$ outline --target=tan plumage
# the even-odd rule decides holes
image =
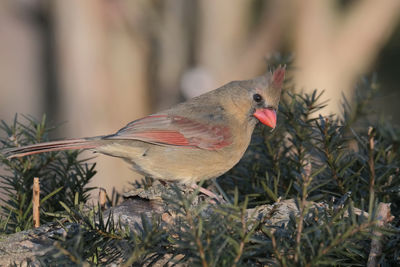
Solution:
[[[275,128],[276,118],[276,110],[278,106],[285,70],[283,66],[273,72],[250,80],[231,82],[215,90],[177,105],[169,109],[132,122],[114,134],[96,137],[49,142],[22,147],[18,147],[2,151],[7,157],[13,158],[51,151],[71,149],[90,149],[108,155],[122,158],[130,163],[140,173],[157,179],[178,181],[189,183],[218,176],[229,170],[240,160],[248,146],[255,126],[259,121]]]

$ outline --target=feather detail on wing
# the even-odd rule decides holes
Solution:
[[[181,116],[163,115],[151,115],[144,118],[134,121],[130,123],[115,134],[110,136],[107,136],[103,139],[132,140],[138,140],[155,144],[180,146],[213,150],[220,149],[231,144],[232,142],[232,138],[229,127],[220,125],[210,125],[192,120]]]

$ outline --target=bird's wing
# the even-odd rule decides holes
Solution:
[[[231,144],[232,142],[232,136],[229,127],[221,125],[210,125],[203,123],[181,116],[160,114],[162,115],[151,115],[132,122],[117,132],[116,134],[104,137],[104,139],[129,140],[138,140],[155,144],[180,146],[213,150],[220,149]]]

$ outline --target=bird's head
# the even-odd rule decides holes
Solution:
[[[246,112],[246,116],[252,120],[255,118],[262,123],[272,128],[275,128],[277,120],[276,110],[277,111],[281,93],[282,86],[285,74],[285,66],[279,66],[273,73],[269,72],[266,74],[250,80],[239,81],[235,82],[235,87],[238,88],[237,93],[233,98],[235,105],[242,110],[242,114]]]
[[[252,115],[258,119],[262,123],[272,128],[275,128],[277,120],[276,110],[277,111],[281,93],[282,86],[285,74],[285,67],[278,67],[273,73],[269,73],[266,75],[258,77],[253,79],[254,85],[250,90],[251,97],[253,98],[253,105],[254,111]]]

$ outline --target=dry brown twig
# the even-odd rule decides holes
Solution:
[[[33,209],[33,224],[34,228],[36,228],[40,226],[40,210],[39,212],[40,204],[40,187],[39,178],[35,177],[33,183],[33,195],[32,199]]]
[[[370,254],[369,254],[367,266],[369,267],[378,266],[378,258],[381,254],[382,250],[382,245],[383,241],[382,232],[379,231],[379,229],[375,229],[372,234],[373,236],[371,243],[371,247]],[[390,203],[384,203],[380,202],[378,208],[376,218],[376,224],[377,228],[381,228],[394,219],[394,216],[391,215],[390,210]]]

